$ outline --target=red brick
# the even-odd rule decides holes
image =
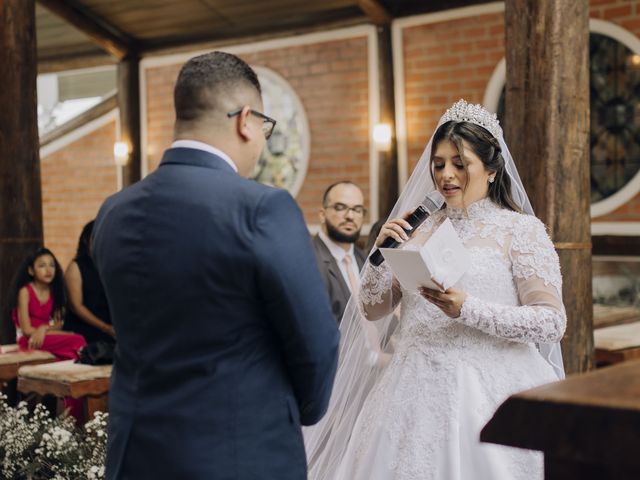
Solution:
[[[635,33],[636,33],[637,36],[639,32],[640,34],[640,17],[632,19],[620,21],[620,26]]]
[[[629,16],[632,12],[632,8],[631,5],[624,5],[605,9],[602,16],[606,19],[618,19],[621,17]]]
[[[106,197],[116,191],[116,170],[113,160],[113,144],[115,140],[115,122],[104,126],[58,151],[41,158],[42,190],[44,233],[45,244],[52,250],[64,269],[74,255],[79,234],[84,224],[95,217],[100,206]]]
[[[305,107],[311,130],[311,153],[307,176],[297,199],[308,221],[316,223],[319,198],[327,185],[338,178],[350,177],[360,183],[368,198],[369,169],[368,66],[367,38],[359,37],[315,44],[296,46],[242,55],[250,64],[274,69],[293,86]],[[487,83],[497,64],[504,56],[504,13],[497,13],[404,28],[402,32],[409,169],[413,168],[444,109],[461,96],[475,102],[482,101]],[[70,258],[79,229],[87,217],[91,216],[102,198],[115,188],[115,172],[111,163],[111,145],[113,141],[113,125],[104,139],[104,129],[81,140],[82,153],[73,145],[43,161],[43,202],[45,210],[45,235],[63,258]],[[149,169],[153,170],[159,162],[163,151],[171,143],[173,120],[172,89],[181,65],[171,65],[147,69],[147,145]],[[590,15],[594,18],[605,18],[640,36],[640,2],[627,0],[590,0]],[[640,220],[640,194],[621,209],[602,218],[607,221],[622,220]],[[69,199],[92,198],[74,202],[74,208],[69,208]],[[55,158],[56,170],[46,165]],[[78,166],[81,158],[85,169]]]

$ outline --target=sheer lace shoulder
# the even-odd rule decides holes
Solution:
[[[558,256],[548,235],[544,225],[538,218],[530,215],[516,214],[511,251],[514,276],[518,278],[525,279],[535,276],[543,280],[546,285],[552,285],[561,293],[562,283]]]

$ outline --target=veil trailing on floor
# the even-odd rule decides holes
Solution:
[[[397,312],[393,312],[376,321],[368,321],[358,306],[358,298],[355,294],[350,300],[344,313],[340,327],[341,337],[339,365],[327,414],[317,425],[303,429],[308,462],[310,480],[343,480],[334,478],[345,451],[363,404],[374,384],[383,375],[393,353],[393,334],[397,325]],[[442,116],[434,132],[443,124],[449,121],[474,123],[486,129],[498,140],[505,163],[505,172],[511,179],[511,196],[522,212],[530,215],[534,213],[517,171],[515,164],[506,144],[496,115],[489,112],[480,105],[469,104],[463,100],[459,100]],[[426,195],[437,189],[432,178],[430,162],[433,134],[389,217],[396,218],[417,206]],[[559,343],[538,345],[539,352],[554,369],[559,379],[565,377]],[[363,275],[370,267],[368,260],[363,269]]]

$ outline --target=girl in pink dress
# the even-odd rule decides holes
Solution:
[[[79,352],[85,345],[85,339],[80,335],[61,330],[65,303],[64,282],[61,268],[52,252],[45,248],[40,248],[26,259],[16,278],[15,287],[17,293],[14,297],[17,305],[12,310],[12,317],[16,328],[18,344],[21,350],[39,349],[53,353],[59,360],[76,360],[79,356]],[[70,414],[81,424],[84,420],[83,407],[80,400],[69,397],[64,399],[64,404]]]
[[[16,281],[17,299],[16,307],[12,311],[12,317],[17,329],[17,340],[21,350],[36,349],[47,351],[55,355],[60,360],[74,360],[78,358],[80,349],[86,344],[83,336],[61,330],[65,300],[63,278],[61,268],[51,251],[45,248],[41,248],[28,258],[19,273]]]

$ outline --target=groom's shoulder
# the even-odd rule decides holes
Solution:
[[[287,190],[263,184],[256,181],[243,178],[240,177],[234,188],[236,188],[239,197],[247,201],[258,205],[264,202],[272,202],[283,203],[295,202],[292,196]]]

